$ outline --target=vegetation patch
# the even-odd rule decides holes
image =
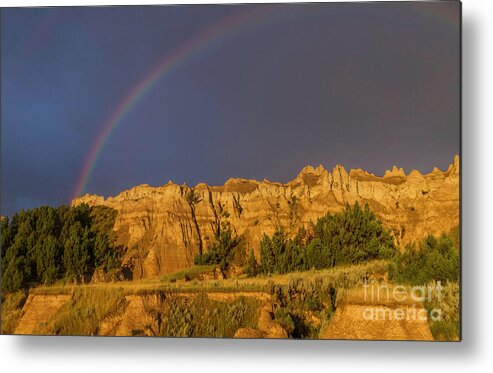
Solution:
[[[13,334],[15,330],[19,320],[22,315],[22,308],[27,298],[27,293],[24,291],[18,291],[18,292],[7,294],[2,294],[1,317],[1,334]]]
[[[459,252],[452,238],[444,235],[438,239],[430,235],[420,242],[418,246],[410,245],[404,251],[397,253],[394,259],[389,266],[389,279],[397,283],[416,285],[423,285],[433,281],[439,281],[443,284],[447,282],[457,282],[459,275]]]
[[[432,334],[435,340],[446,341],[454,341],[459,340],[460,330],[459,294],[460,294],[458,282],[448,282],[441,291],[441,296],[438,295],[436,291],[433,293],[433,297],[424,304],[430,314],[433,310],[439,310],[440,314],[440,318],[437,320],[430,319],[429,321]],[[428,285],[435,290],[437,288],[437,284],[434,282]]]
[[[199,266],[210,265],[216,265],[221,271],[225,278],[227,274],[227,270],[233,262],[237,259],[236,262],[243,256],[243,246],[239,244],[243,240],[235,234],[231,229],[230,224],[224,221],[216,234],[215,241],[209,249],[205,253],[197,255],[195,258],[194,263]]]
[[[85,204],[74,207],[62,206],[55,208],[45,206],[18,213],[11,218],[1,219],[1,240],[2,292],[14,292],[22,288],[26,288],[34,284],[50,284],[62,280],[74,282],[81,282],[90,277],[96,268],[100,268],[106,272],[121,267],[121,251],[115,247],[113,234],[112,230],[116,213],[113,209],[100,206],[92,208]]]
[[[432,334],[436,340],[458,340],[460,334],[459,293],[459,276],[460,270],[458,229],[453,229],[450,236],[443,235],[438,239],[430,235],[420,242],[417,247],[413,245],[407,247],[404,251],[397,254],[389,266],[389,279],[396,283],[407,284],[417,286],[423,286],[427,289],[432,289],[432,296],[426,298],[425,306],[430,316],[436,315],[428,318]],[[433,313],[434,309],[439,314]]]
[[[166,311],[161,317],[161,329],[159,334],[162,336],[175,337],[233,337],[236,331],[240,328],[249,327],[254,328],[257,326],[259,309],[261,302],[251,297],[240,297],[232,302],[224,302],[209,299],[204,293],[195,298],[176,297],[172,298],[168,298],[169,305]]]
[[[459,338],[459,233],[457,229],[439,238],[428,236],[416,245],[410,245],[401,251],[396,250],[393,237],[367,205],[362,209],[357,203],[338,213],[325,215],[309,227],[301,229],[294,238],[280,228],[271,236],[264,235],[260,243],[260,261],[256,258],[252,248],[246,248],[244,241],[229,224],[227,211],[219,203],[214,228],[214,240],[205,253],[200,249],[194,266],[169,275],[129,282],[87,284],[86,280],[101,272],[105,275],[118,272],[121,266],[121,248],[115,247],[113,233],[115,214],[112,209],[82,205],[76,207],[40,208],[17,214],[1,221],[2,267],[2,333],[13,333],[21,316],[26,294],[17,290],[31,288],[32,294],[70,294],[71,298],[38,332],[42,334],[71,335],[98,335],[100,322],[111,316],[120,314],[126,307],[125,295],[160,295],[164,301],[144,312],[153,320],[153,335],[184,337],[233,337],[239,328],[256,328],[261,307],[273,299],[272,316],[293,338],[317,338],[323,327],[329,323],[338,305],[367,302],[364,284],[375,279],[392,291],[398,286],[407,290],[416,286],[443,284],[443,296],[425,299],[425,306],[429,314],[435,309],[442,310],[440,319],[428,318],[434,339],[455,340]],[[194,219],[200,244],[202,240],[195,216],[195,207],[200,201],[199,195],[192,189],[186,196]],[[289,202],[292,220],[297,218],[297,202],[294,198]],[[131,334],[144,335],[146,331],[138,326]],[[235,210],[239,217],[242,212],[238,195]],[[236,269],[243,265],[244,274]]]
[[[216,267],[216,265],[197,265],[192,267],[176,272],[172,274],[161,277],[161,281],[166,282],[175,282],[181,280],[188,281],[195,280],[199,280],[205,274],[211,273]]]
[[[306,282],[299,278],[291,281],[286,285],[274,285],[271,291],[275,298],[277,307],[274,313],[276,321],[280,323],[292,338],[302,338],[317,339],[322,326],[329,322],[336,308],[337,289],[328,282],[319,277],[313,282]]]
[[[71,300],[61,308],[44,329],[38,334],[61,335],[97,335],[100,322],[106,318],[123,310],[125,306],[125,301],[123,289],[114,289],[91,288],[88,287],[84,288],[78,288],[73,292]]]
[[[312,268],[317,269],[329,268],[339,265],[356,264],[366,261],[377,259],[390,259],[396,251],[391,234],[388,230],[384,229],[380,221],[369,208],[367,204],[363,210],[357,202],[354,206],[347,205],[342,213],[328,214],[318,220],[311,230],[301,230],[295,239],[289,239],[283,230],[279,230],[271,237],[264,235],[261,242],[261,258],[259,271],[263,273],[283,273],[307,270]],[[248,264],[250,268],[253,264],[250,257]]]

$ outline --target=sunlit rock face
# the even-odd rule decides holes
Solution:
[[[192,265],[201,245],[205,252],[213,241],[217,226],[227,221],[238,235],[243,235],[246,253],[253,249],[258,257],[259,253],[259,244],[263,234],[272,235],[280,226],[290,234],[294,234],[302,227],[308,227],[327,212],[341,211],[346,203],[368,204],[385,225],[392,230],[397,244],[401,247],[420,239],[428,234],[448,233],[451,229],[459,225],[459,157],[455,156],[454,161],[445,172],[435,168],[431,173],[423,175],[415,169],[406,175],[403,169],[395,166],[380,177],[359,169],[346,170],[339,164],[329,171],[322,167],[305,167],[296,178],[285,184],[264,180],[230,179],[222,186],[197,185],[193,188],[200,198],[196,204],[191,204],[186,200],[190,187],[170,182],[160,187],[141,185],[106,199],[96,195],[85,195],[74,200],[72,204],[104,205],[113,208],[118,212],[114,228],[117,234],[119,243],[127,247],[124,264],[130,268],[135,279],[173,272]]]

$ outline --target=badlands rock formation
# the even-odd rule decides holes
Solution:
[[[369,340],[433,340],[433,336],[426,318],[421,318],[415,315],[426,314],[423,304],[413,306],[416,308],[394,307],[389,307],[381,305],[355,305],[349,304],[338,307],[331,321],[319,334],[319,339],[346,339]],[[402,319],[398,319],[393,316],[397,312],[411,316],[403,316]],[[365,319],[365,315],[377,315],[373,318]]]
[[[305,167],[296,178],[285,184],[275,182],[240,179],[230,179],[222,186],[197,185],[193,188],[200,198],[196,204],[190,204],[186,197],[191,188],[170,182],[160,187],[141,185],[106,199],[96,195],[85,195],[72,201],[73,206],[84,203],[111,207],[118,212],[114,228],[117,233],[119,243],[127,247],[124,265],[128,267],[135,279],[173,272],[191,265],[201,246],[205,252],[214,240],[214,234],[218,226],[227,221],[238,235],[243,235],[246,253],[253,249],[258,257],[260,239],[264,233],[270,235],[281,226],[291,234],[295,234],[301,226],[308,226],[326,213],[341,211],[346,203],[353,204],[358,201],[362,206],[367,203],[387,227],[393,231],[397,243],[402,246],[420,239],[428,234],[442,234],[459,225],[459,157],[457,156],[445,172],[435,168],[431,173],[423,175],[415,169],[406,175],[403,169],[395,167],[379,177],[360,169],[347,171],[339,164],[330,172],[322,167]]]

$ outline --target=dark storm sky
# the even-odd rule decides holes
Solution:
[[[339,162],[347,168],[362,168],[379,175],[396,163],[408,172],[414,168],[428,173],[435,165],[444,170],[459,150],[460,65],[459,4],[454,2],[411,4],[402,3],[278,5],[265,20],[235,32],[208,46],[181,64],[152,87],[123,119],[103,149],[86,191],[109,196],[138,184],[162,185],[169,180],[190,185],[202,182],[221,184],[231,176],[287,182],[307,164],[322,164],[329,169]],[[3,9],[1,16],[1,158],[2,215],[45,204],[57,205],[69,202],[88,153],[106,121],[126,94],[166,55],[209,26],[247,10],[242,6],[145,7]]]

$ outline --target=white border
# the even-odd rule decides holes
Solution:
[[[489,371],[493,365],[493,330],[492,326],[493,296],[491,277],[493,262],[492,228],[493,220],[493,171],[493,115],[493,72],[493,2],[489,0],[463,0],[463,215],[463,342],[438,344],[409,342],[275,341],[250,340],[244,341],[197,339],[89,338],[55,337],[24,337],[0,336],[0,369],[5,372],[115,372],[195,372],[219,371],[256,373],[260,371],[281,372],[342,372],[355,371],[380,373],[384,371],[407,372],[438,371],[442,372]],[[102,5],[156,4],[177,2],[153,1],[51,0],[2,0],[1,6]],[[211,3],[211,1],[185,1],[179,3]],[[218,1],[213,3],[229,3],[238,1]]]

